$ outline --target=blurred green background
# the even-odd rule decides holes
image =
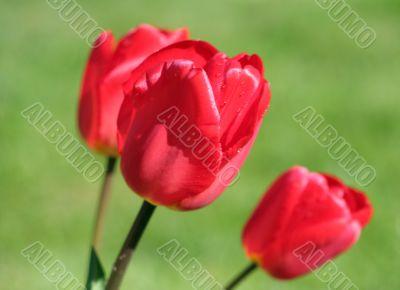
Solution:
[[[186,0],[154,1],[96,1],[78,0],[79,4],[103,27],[112,29],[119,37],[132,27],[144,22],[168,28],[187,26],[195,39],[205,39],[232,56],[242,51],[259,53],[266,65],[266,76],[272,85],[273,99],[254,149],[242,170],[240,180],[209,207],[189,213],[174,212],[163,208],[157,210],[121,289],[191,289],[190,282],[186,281],[155,252],[158,247],[171,239],[176,239],[221,282],[225,282],[247,263],[240,242],[242,226],[266,187],[282,171],[295,164],[305,165],[312,170],[331,172],[355,187],[355,182],[292,118],[293,114],[310,105],[323,115],[377,171],[377,180],[365,189],[374,205],[376,215],[362,234],[360,241],[348,252],[335,260],[339,268],[362,290],[400,289],[400,223],[398,182],[399,174],[399,130],[400,116],[399,85],[400,45],[399,28],[400,2],[393,0],[367,0],[347,1],[377,32],[377,41],[367,50],[360,49],[313,0],[280,1],[252,0],[190,1]],[[58,154],[55,148],[20,116],[21,110],[39,101],[76,136],[76,111],[81,75],[90,49],[45,1],[1,0],[0,97],[0,178],[1,190],[0,213],[0,289],[11,290],[34,289],[56,289],[19,252],[34,241],[41,241],[75,276],[84,281],[94,212],[100,183],[90,184]],[[142,200],[129,190],[118,172],[106,227],[106,239],[101,257],[108,272]],[[265,289],[328,289],[313,274],[288,282],[279,282],[258,271],[239,288],[244,290]]]

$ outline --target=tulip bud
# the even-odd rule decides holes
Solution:
[[[131,31],[121,39],[115,47],[113,34],[109,31],[101,34],[96,41],[100,45],[95,45],[91,52],[86,68],[83,79],[79,105],[78,121],[81,134],[89,147],[104,155],[110,156],[114,156],[118,155],[117,144],[117,117],[123,98],[122,84],[128,79],[131,72],[149,55],[162,48],[171,44],[188,38],[188,33],[186,29],[180,29],[173,31],[160,30],[149,25],[141,25]]]
[[[284,279],[294,278],[312,271],[321,266],[334,257],[348,249],[358,240],[362,229],[369,221],[372,215],[372,207],[365,194],[343,184],[338,178],[325,174],[313,173],[302,167],[293,167],[277,179],[263,197],[245,226],[242,237],[247,256],[274,277]],[[318,273],[321,279],[327,279],[336,273],[335,264],[327,264]]]

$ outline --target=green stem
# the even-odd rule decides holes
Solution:
[[[105,220],[106,212],[108,205],[111,193],[111,185],[115,166],[117,159],[114,157],[109,157],[107,163],[107,168],[104,176],[104,180],[102,186],[98,203],[93,233],[92,240],[92,244],[98,253],[101,247],[102,240],[104,229]]]
[[[251,273],[256,269],[257,269],[257,264],[253,262],[250,264],[235,277],[229,282],[225,288],[226,290],[230,290],[233,289],[239,284]]]
[[[156,207],[146,201],[144,201],[139,212],[134,221],[131,228],[121,249],[118,256],[114,262],[111,274],[106,286],[106,290],[118,290],[120,286],[125,273],[132,256],[153,214]]]

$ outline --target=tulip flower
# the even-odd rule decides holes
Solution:
[[[131,72],[141,64],[146,57],[162,48],[171,44],[188,38],[188,31],[184,28],[173,31],[162,30],[148,25],[141,25],[129,32],[115,46],[113,34],[109,31],[102,33],[95,42],[88,61],[84,75],[79,105],[78,121],[80,132],[90,148],[109,157],[103,185],[101,190],[93,239],[93,244],[97,249],[99,245],[104,221],[104,214],[109,193],[111,178],[118,154],[117,145],[117,119],[119,110],[124,97],[122,87],[123,83],[127,81]]]
[[[305,167],[293,167],[285,173],[269,188],[245,226],[243,233],[243,244],[249,259],[274,277],[281,279],[292,279],[314,270],[348,249],[359,239],[362,230],[372,217],[372,207],[365,194],[345,185],[338,179],[330,175],[310,172]]]
[[[126,181],[131,188],[149,202],[179,210],[191,210],[209,205],[226,188],[245,160],[254,142],[270,100],[270,88],[263,75],[264,71],[261,59],[256,55],[250,55],[243,53],[231,58],[218,51],[208,43],[200,41],[184,41],[170,46],[153,54],[134,71],[125,85],[126,96],[122,105],[118,121],[118,143],[121,154],[121,170]]]
[[[124,97],[122,87],[123,83],[127,81],[131,72],[141,64],[146,57],[158,50],[175,42],[188,39],[188,31],[184,28],[173,31],[162,30],[148,25],[141,25],[129,32],[115,46],[113,34],[109,31],[101,34],[95,42],[88,61],[84,75],[79,105],[79,129],[88,146],[99,153],[108,156],[108,164],[99,202],[93,240],[93,244],[98,248],[104,222],[104,212],[108,198],[111,179],[118,153],[117,146],[117,119],[119,110]]]
[[[79,103],[78,122],[80,131],[89,148],[108,157],[107,168],[100,193],[92,239],[92,255],[95,255],[95,251],[99,251],[104,225],[106,208],[110,195],[110,186],[118,152],[117,147],[117,119],[119,110],[124,97],[122,86],[124,82],[128,80],[130,74],[135,69],[151,54],[170,44],[188,39],[188,32],[185,28],[172,31],[163,30],[147,25],[141,25],[129,32],[116,45],[112,32],[108,31],[101,34],[95,42],[87,63],[84,75]],[[88,285],[91,283],[89,274]],[[95,261],[91,256],[90,261]]]
[[[263,63],[257,55],[240,54],[233,58],[229,58],[206,42],[198,41],[183,41],[165,48],[149,56],[132,74],[124,86],[125,97],[118,118],[118,144],[121,155],[121,170],[126,181],[131,188],[145,199],[142,206],[114,263],[112,272],[106,286],[106,290],[117,290],[120,285],[130,259],[157,205],[161,205],[180,210],[190,210],[208,205],[224,190],[245,160],[254,142],[270,100],[269,86],[263,75]]]
[[[79,127],[81,134],[89,147],[99,153],[109,156],[118,156],[117,143],[117,117],[123,98],[122,84],[127,81],[132,71],[146,59],[146,57],[166,46],[188,38],[188,32],[185,28],[172,31],[162,30],[149,25],[141,25],[126,34],[116,45],[111,31],[105,32],[99,36],[94,45],[89,58],[84,75],[83,80],[79,105]]]

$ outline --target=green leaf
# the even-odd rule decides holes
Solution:
[[[102,266],[99,258],[94,248],[93,247],[91,248],[90,261],[88,275],[86,286],[86,290],[104,290],[105,288],[105,273]]]

